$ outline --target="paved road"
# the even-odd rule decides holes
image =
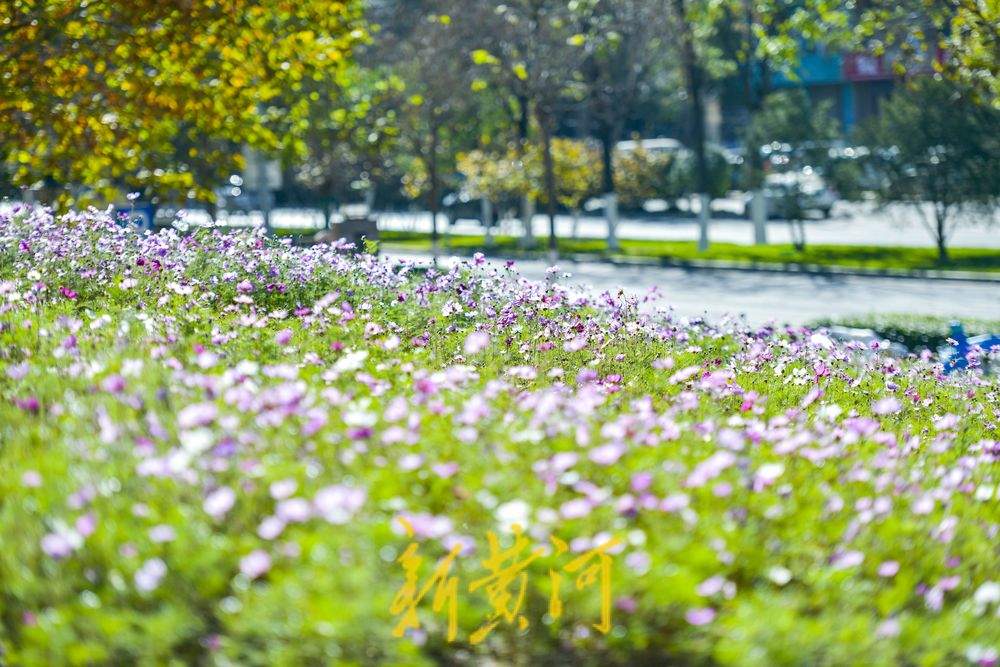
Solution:
[[[561,283],[593,293],[622,290],[640,297],[655,287],[663,297],[658,305],[670,305],[679,315],[691,317],[706,316],[714,321],[726,314],[743,314],[751,324],[762,324],[773,320],[778,323],[803,324],[821,318],[884,312],[903,312],[963,318],[973,317],[1000,319],[1000,291],[996,283],[920,280],[850,276],[836,277],[723,270],[693,270],[653,267],[624,267],[595,262],[560,262],[561,271],[572,274],[569,278],[559,277]],[[515,265],[524,277],[535,280],[544,280],[547,264],[540,261],[519,261]],[[390,257],[429,263],[427,255],[391,253]],[[439,261],[446,265],[461,260],[450,256]]]

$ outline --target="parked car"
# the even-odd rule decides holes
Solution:
[[[768,218],[785,218],[810,212],[817,212],[824,218],[828,218],[834,205],[838,200],[838,195],[819,174],[809,167],[799,170],[766,175],[763,189],[765,197]],[[750,217],[750,193],[745,193],[743,199],[743,217]]]

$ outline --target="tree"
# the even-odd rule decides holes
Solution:
[[[898,69],[911,72],[933,70],[964,86],[968,94],[976,97],[981,103],[1000,108],[1000,3],[993,0],[874,0],[865,4],[859,27],[864,45],[878,55],[891,54]]]
[[[465,185],[471,195],[485,198],[498,206],[517,196],[529,195],[547,204],[542,154],[538,147],[530,145],[521,151],[511,143],[504,154],[477,150],[459,155],[458,170],[465,178]],[[552,142],[552,156],[556,187],[557,204],[574,213],[574,237],[579,213],[586,198],[597,193],[600,179],[599,157],[595,148],[586,142],[555,137]]]
[[[65,200],[72,185],[79,196],[114,198],[124,188],[176,193],[186,197],[211,198],[211,174],[222,176],[240,165],[239,146],[245,143],[267,151],[301,151],[299,140],[311,100],[299,94],[305,81],[324,81],[335,87],[349,67],[352,49],[366,37],[358,0],[336,2],[264,0],[192,2],[188,0],[105,0],[87,3],[52,0],[4,0],[0,8],[0,153],[11,167],[13,180],[22,187],[43,179],[62,187]]]
[[[441,208],[444,182],[454,173],[457,154],[475,144],[477,119],[474,111],[476,102],[468,93],[472,83],[467,46],[455,17],[461,14],[462,3],[455,0],[423,0],[416,2],[388,2],[381,8],[385,18],[374,60],[387,67],[402,81],[403,89],[397,104],[400,158],[405,170],[404,183],[408,194],[424,197],[431,215],[432,245],[436,256],[438,247],[438,219]]]
[[[751,119],[747,133],[753,146],[758,146],[775,141],[796,146],[809,142],[821,142],[833,140],[840,135],[839,124],[832,114],[832,104],[829,100],[814,105],[805,90],[797,88],[773,92],[766,96],[760,106],[760,111]]]
[[[708,159],[706,149],[705,109],[704,105],[705,85],[705,73],[696,48],[696,32],[698,28],[698,16],[697,11],[692,10],[688,0],[671,0],[679,39],[680,56],[689,103],[689,124],[694,160],[695,183],[700,205],[698,250],[702,251],[707,250],[709,242],[708,233],[709,210],[711,199],[709,193],[710,188]]]
[[[361,63],[365,49],[359,52],[359,63],[349,72],[349,82],[340,89],[332,89],[321,82],[311,83],[308,95],[314,100],[303,139],[306,154],[290,166],[291,178],[286,180],[285,195],[301,203],[321,207],[327,226],[334,201],[346,202],[363,197],[372,206],[377,196],[391,196],[388,187],[398,190],[400,174],[394,150],[399,141],[398,108],[403,97],[404,83],[388,67]]]
[[[969,213],[977,213],[989,220],[1000,197],[1000,110],[980,102],[968,87],[935,77],[919,77],[892,95],[884,106],[882,113],[863,133],[875,153],[874,165],[881,177],[881,187],[877,193],[883,202],[903,202],[914,207],[936,243],[940,262],[948,261],[947,244],[954,227]]]
[[[774,117],[774,107],[787,101],[788,120],[793,120],[796,108],[809,109],[808,97],[803,93],[794,99],[771,98],[771,78],[774,73],[780,73],[791,79],[797,78],[795,70],[803,44],[846,45],[851,35],[849,11],[844,5],[817,0],[807,0],[791,3],[780,0],[727,0],[718,10],[715,19],[719,26],[720,57],[738,72],[747,113],[743,136],[746,149],[744,165],[746,187],[753,192],[752,214],[756,244],[766,243],[766,207],[761,189],[764,177],[763,161],[758,149],[762,144],[781,139],[764,132],[757,115],[763,113],[772,116],[761,121],[767,125],[782,120]],[[812,127],[818,117],[814,114],[809,119]]]
[[[588,36],[585,59],[581,68],[581,77],[585,91],[585,101],[601,147],[602,189],[606,199],[605,212],[607,218],[609,246],[614,250],[618,240],[614,233],[616,201],[609,200],[616,192],[614,149],[623,134],[625,123],[635,111],[643,95],[649,95],[654,77],[666,64],[663,54],[670,40],[669,12],[664,11],[663,3],[657,0],[598,0],[592,3],[578,3],[582,24]]]
[[[549,226],[549,251],[553,258],[558,253],[555,223],[557,196],[556,178],[552,153],[552,142],[558,115],[585,55],[585,36],[577,31],[572,4],[560,0],[515,0],[494,7],[492,2],[485,2],[493,9],[479,16],[483,18],[493,16],[492,23],[480,26],[484,47],[472,52],[473,61],[491,74],[495,84],[507,90],[518,100],[522,113],[529,109],[538,130],[542,155],[544,188]],[[530,230],[531,220],[525,221],[526,229]],[[526,134],[528,128],[524,127],[521,132]],[[526,126],[527,117],[521,116]]]

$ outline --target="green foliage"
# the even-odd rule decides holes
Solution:
[[[1000,4],[993,0],[878,0],[866,4],[858,22],[859,31],[866,47],[880,54],[893,54],[899,71],[925,72],[931,69],[964,87],[982,103],[1000,109]]]
[[[303,153],[302,137],[312,102],[308,94],[315,83],[336,90],[344,81],[354,47],[366,38],[360,2],[285,2],[277,0],[237,0],[230,2],[187,2],[176,0],[77,2],[17,0],[5,3],[5,17],[0,29],[0,58],[5,64],[0,83],[0,155],[17,185],[32,186],[40,182],[57,188],[51,199],[112,200],[134,190],[171,198],[211,198],[211,187],[240,165],[239,149],[244,143],[269,152]]]
[[[528,145],[518,149],[517,144],[509,144],[504,153],[498,154],[477,149],[458,156],[457,171],[463,175],[470,194],[476,197],[485,196],[495,203],[528,195],[539,201],[545,202],[541,150],[536,145]],[[559,205],[571,210],[580,208],[584,200],[598,191],[600,182],[600,160],[597,150],[589,143],[556,137],[552,142],[553,166]]]
[[[831,110],[832,102],[826,101],[813,105],[805,89],[795,88],[771,93],[763,100],[760,111],[754,115],[748,136],[753,140],[753,146],[760,146],[771,142],[788,143],[794,147],[807,142],[823,142],[837,138],[840,133],[839,125]]]
[[[687,191],[692,183],[690,171],[685,169],[676,153],[649,151],[637,145],[634,150],[616,153],[614,157],[615,184],[620,206],[625,210],[639,210],[646,200],[657,198],[673,200],[678,198]]]
[[[961,219],[958,214],[971,211],[980,214],[980,220],[988,220],[1000,194],[1000,109],[978,103],[967,88],[939,78],[919,77],[895,93],[883,105],[883,113],[865,128],[862,135],[865,142],[875,150],[871,164],[880,178],[876,193],[883,202],[909,202],[924,216],[928,228],[938,245],[941,258],[946,258],[946,247],[953,228]],[[929,206],[932,210],[929,216],[924,210]]]

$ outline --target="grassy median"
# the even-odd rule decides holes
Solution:
[[[699,252],[694,241],[621,240],[619,252],[609,253],[605,239],[559,239],[559,253],[592,255],[596,258],[619,257],[645,257],[671,262],[702,261],[706,260],[752,262],[770,265],[813,265],[827,267],[844,267],[880,270],[955,270],[985,272],[1000,272],[1000,249],[982,248],[950,248],[950,260],[944,263],[938,260],[936,249],[889,246],[813,245],[800,251],[787,244],[752,246],[729,243],[713,243],[707,252]],[[430,239],[428,233],[385,231],[380,234],[383,245],[414,251],[430,251]],[[485,237],[478,235],[442,236],[442,245],[454,253],[469,253],[486,249]],[[520,237],[496,236],[489,253],[505,255],[526,255],[533,251],[522,246]],[[535,251],[544,250],[546,239],[536,238]]]

